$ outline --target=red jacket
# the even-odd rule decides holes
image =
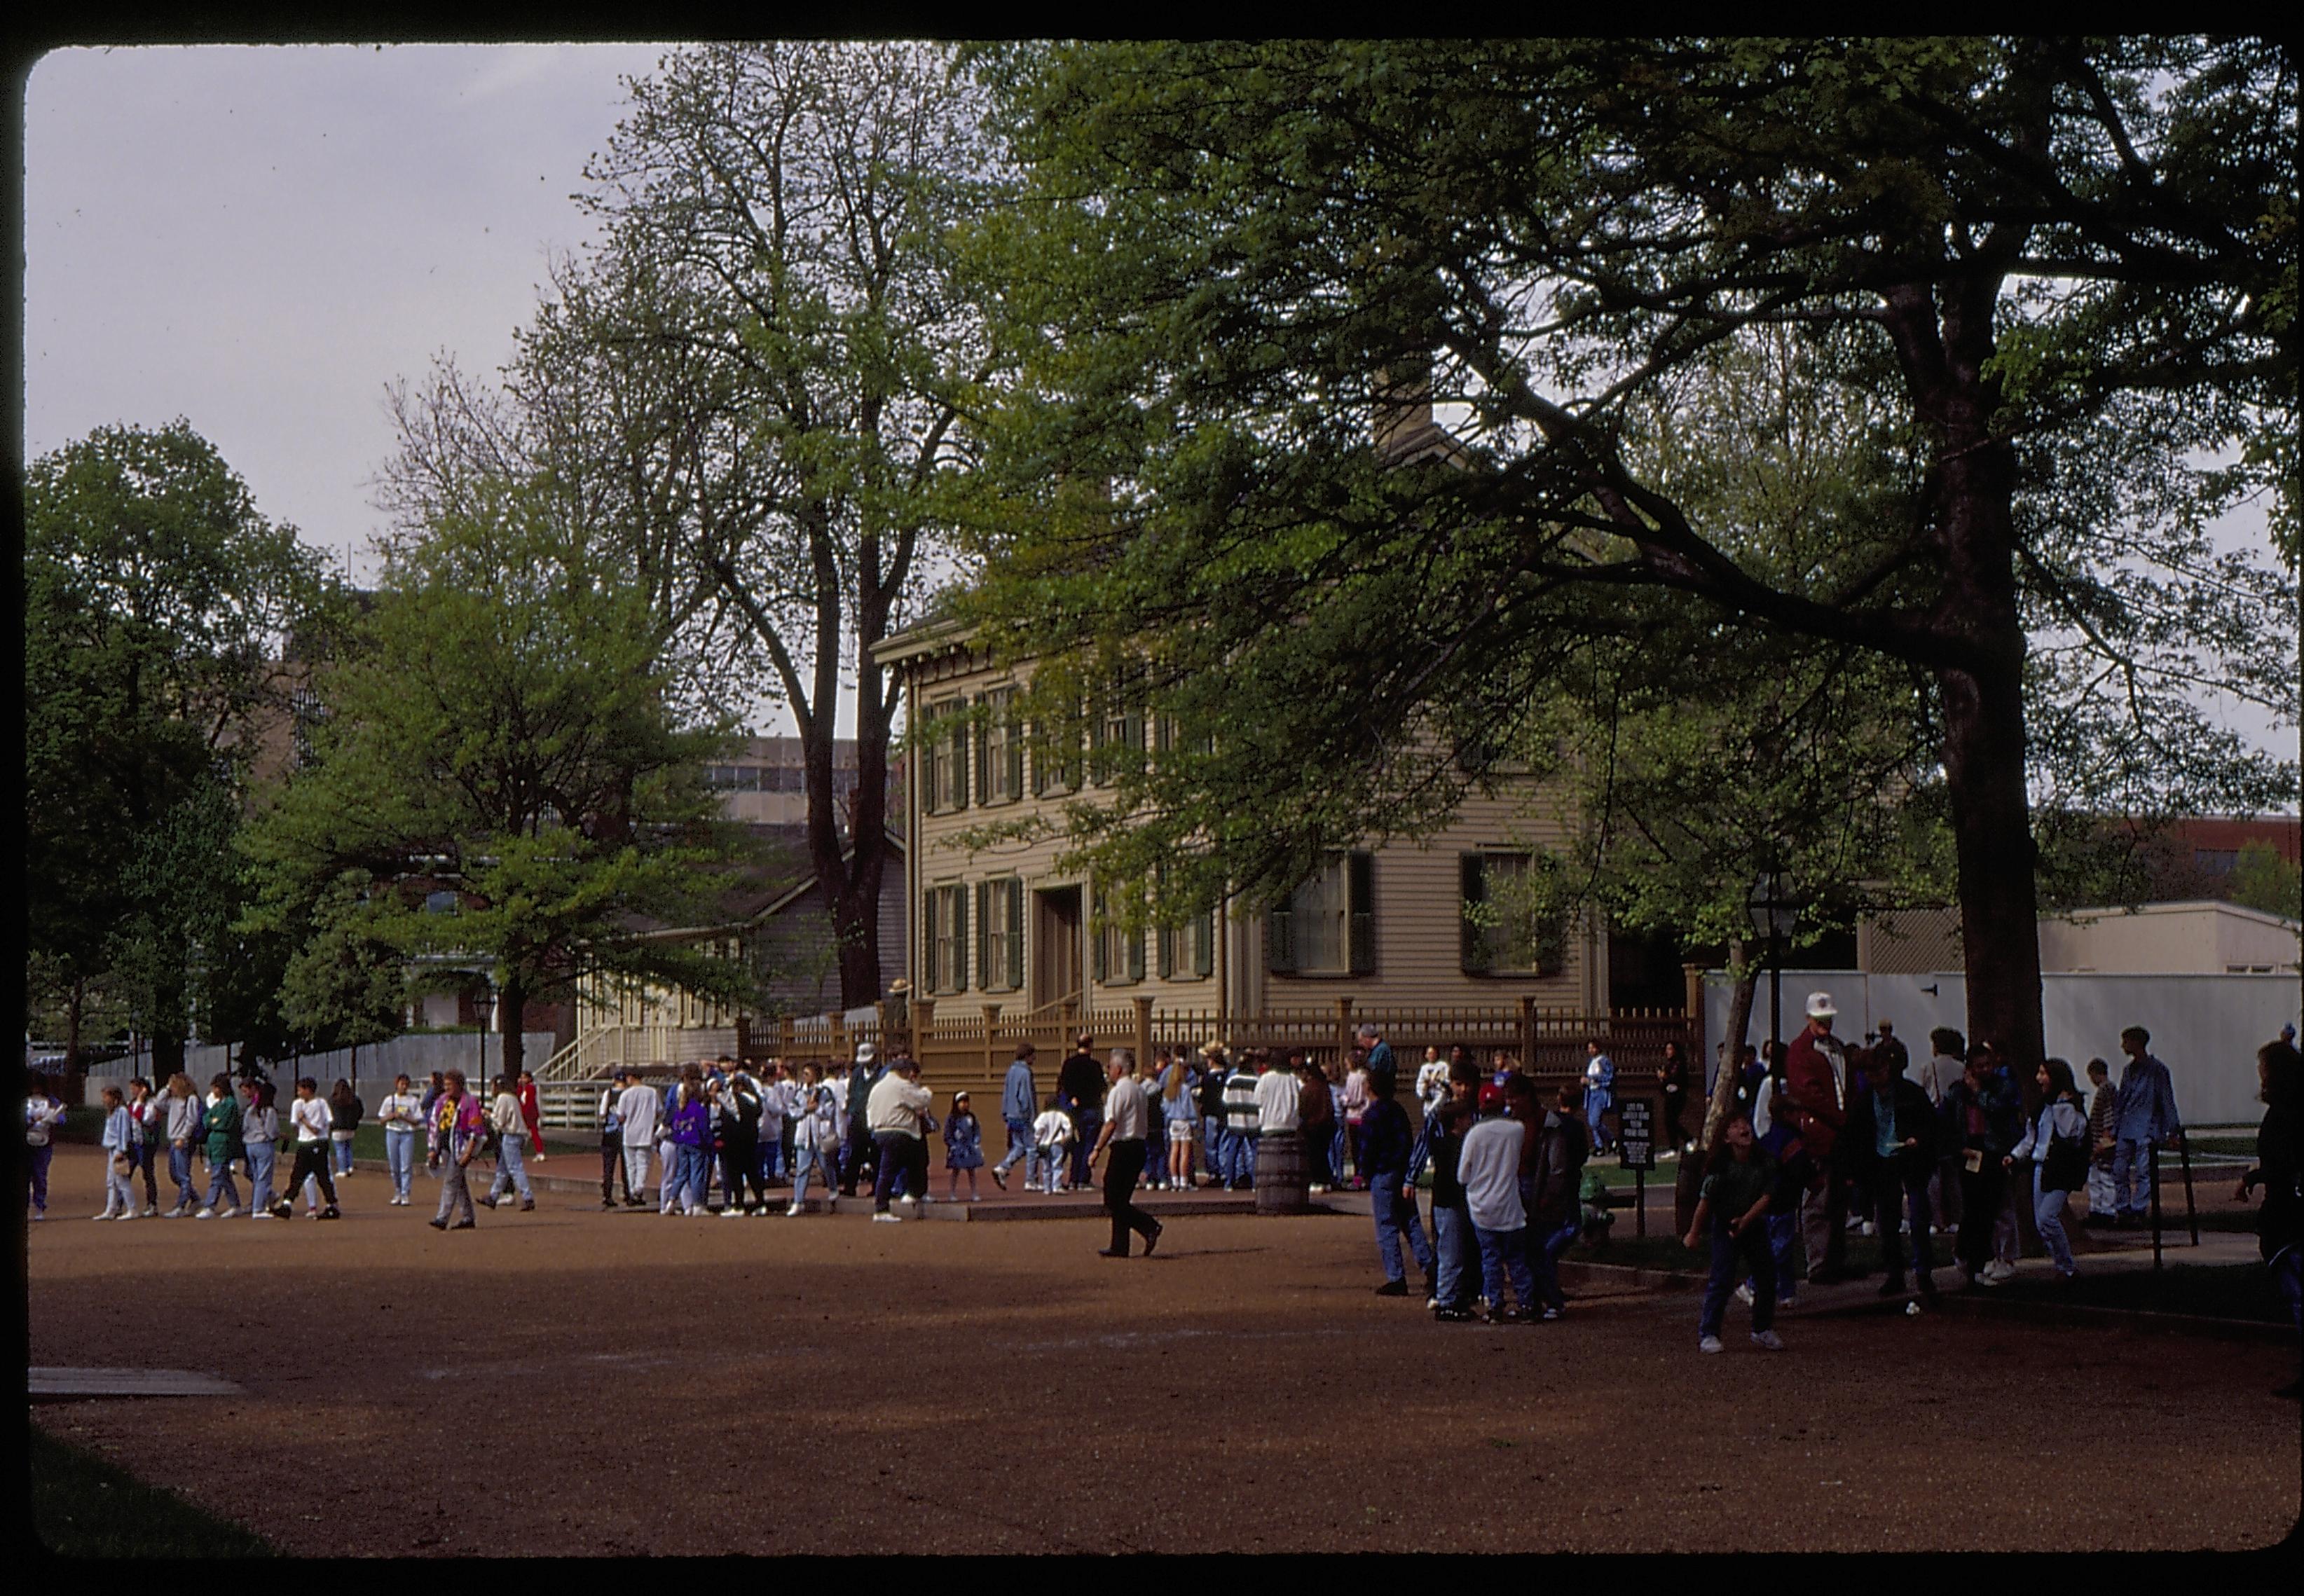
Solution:
[[[1820,1048],[1813,1028],[1805,1028],[1786,1048],[1785,1085],[1797,1105],[1793,1120],[1805,1147],[1820,1163],[1831,1160],[1837,1135],[1845,1123],[1846,1112],[1842,1081],[1832,1056]]]

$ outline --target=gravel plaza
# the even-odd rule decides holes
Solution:
[[[1584,1279],[1555,1325],[1436,1325],[1417,1300],[1382,1299],[1365,1216],[1175,1212],[1153,1259],[1103,1260],[1098,1220],[875,1226],[852,1214],[725,1222],[601,1211],[578,1193],[542,1192],[534,1214],[487,1214],[470,1234],[429,1230],[428,1182],[410,1209],[383,1207],[385,1183],[365,1173],[347,1185],[341,1224],[159,1221],[89,1226],[100,1199],[94,1149],[59,1148],[49,1220],[28,1228],[30,1364],[201,1370],[227,1377],[247,1396],[76,1400],[35,1409],[47,1429],[300,1555],[645,1555],[894,1552],[2238,1550],[2276,1544],[2298,1519],[2300,1441],[2294,1406],[2265,1394],[2293,1370],[2292,1347],[1952,1315],[1797,1309],[1779,1322],[1789,1349],[1765,1354],[1732,1306],[1724,1357],[1696,1353],[1693,1295]]]

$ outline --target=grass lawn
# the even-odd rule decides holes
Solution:
[[[38,1541],[59,1557],[161,1558],[273,1557],[276,1550],[248,1530],[214,1516],[170,1492],[146,1485],[95,1455],[50,1436],[39,1424],[30,1427],[30,1467],[32,1528]]]
[[[2147,1269],[2090,1273],[2083,1262],[2081,1275],[2068,1284],[2021,1277],[1995,1288],[1995,1296],[2030,1301],[2052,1301],[2101,1307],[2279,1323],[2286,1319],[2286,1308],[2274,1298],[2264,1263],[2221,1265],[2172,1264],[2157,1271]]]

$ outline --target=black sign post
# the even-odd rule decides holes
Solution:
[[[1635,1171],[1636,1237],[1645,1238],[1645,1173],[1656,1168],[1652,1118],[1654,1106],[1647,1098],[1627,1097],[1619,1106],[1620,1167]]]

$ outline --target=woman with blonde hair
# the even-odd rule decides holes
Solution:
[[[1199,1137],[1193,1076],[1185,1054],[1173,1054],[1161,1076],[1159,1106],[1165,1120],[1168,1159],[1168,1189],[1182,1191],[1193,1190],[1193,1150]]]

